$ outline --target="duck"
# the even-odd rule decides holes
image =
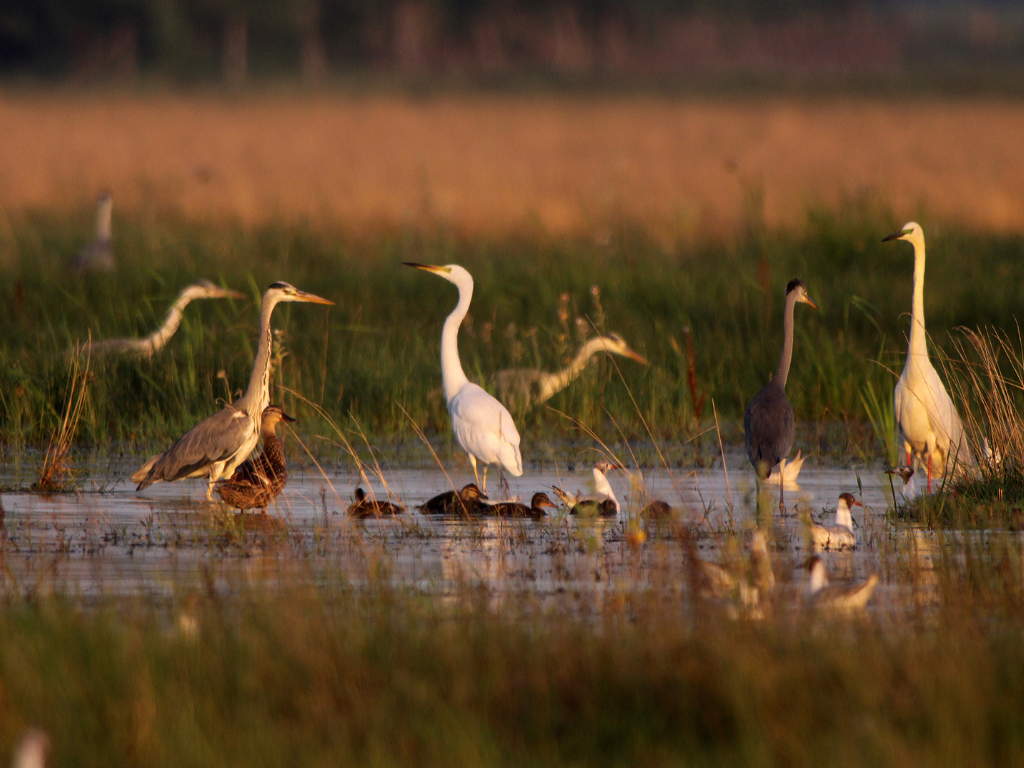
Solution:
[[[544,492],[539,492],[532,495],[530,506],[517,502],[503,502],[481,505],[480,514],[490,516],[539,519],[545,516],[548,508],[553,509],[557,507]]]
[[[617,515],[620,511],[621,507],[610,485],[606,473],[614,469],[623,469],[620,465],[603,460],[596,463],[593,469],[593,475],[596,495],[586,497],[574,496],[566,493],[557,487],[553,487],[554,491],[570,510],[570,514],[579,515],[608,517]]]
[[[248,459],[239,466],[230,478],[218,482],[215,489],[223,501],[230,506],[243,511],[258,508],[264,513],[269,505],[283,489],[288,479],[287,467],[283,447],[276,434],[278,422],[298,423],[296,419],[288,415],[277,405],[270,405],[262,412],[261,433],[263,441],[262,454]]]
[[[347,509],[348,515],[361,519],[386,516],[392,516],[404,513],[406,509],[402,505],[386,501],[382,501],[368,498],[361,487],[357,487],[354,493],[355,501]]]
[[[808,516],[808,531],[813,551],[829,550],[836,551],[847,549],[854,549],[857,545],[857,539],[853,528],[851,510],[852,506],[863,506],[852,494],[844,492],[839,496],[833,525],[822,525],[815,522]]]
[[[421,513],[429,515],[456,515],[463,517],[479,515],[487,498],[475,483],[469,483],[456,493],[455,491],[447,491],[432,498],[419,507]]]
[[[649,520],[665,520],[672,519],[675,515],[675,508],[663,500],[653,500],[641,510],[640,515],[642,519]]]
[[[879,581],[878,574],[872,574],[867,580],[847,585],[833,585],[829,583],[824,564],[819,556],[813,555],[808,562],[809,579],[807,587],[807,600],[810,607],[819,610],[838,613],[850,613],[861,610],[867,605]]]

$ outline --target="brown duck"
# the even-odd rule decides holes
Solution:
[[[368,498],[361,487],[357,487],[354,494],[356,501],[348,507],[348,515],[361,519],[376,517],[397,515],[405,512],[405,508],[399,504]]]
[[[533,495],[530,506],[516,502],[506,502],[484,505],[480,507],[480,514],[490,516],[539,519],[547,515],[545,508],[555,509],[555,505],[545,493],[538,492]]]
[[[462,488],[459,492],[449,491],[438,495],[425,502],[419,509],[423,514],[432,515],[454,515],[465,517],[481,514],[484,502],[488,499],[473,482]]]
[[[279,421],[292,422],[298,421],[286,414],[279,406],[270,405],[263,412],[261,422],[261,433],[263,441],[263,451],[259,456],[251,457],[238,467],[230,478],[219,482],[216,487],[217,492],[225,503],[234,508],[243,510],[259,508],[264,514],[267,507],[285,486],[288,476],[285,456],[282,445],[276,434],[276,428]]]

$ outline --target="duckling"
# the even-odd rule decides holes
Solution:
[[[404,513],[405,509],[402,505],[385,501],[369,499],[361,487],[357,487],[354,493],[356,501],[348,507],[348,514],[359,519],[386,516],[392,516]]]
[[[424,514],[433,515],[457,515],[461,517],[473,516],[481,514],[482,502],[487,500],[487,496],[483,494],[475,483],[469,483],[458,492],[452,491],[447,491],[432,498],[419,507],[420,511]]]
[[[530,506],[515,502],[506,502],[480,506],[480,514],[501,517],[530,518],[536,520],[546,516],[546,508],[555,508],[555,505],[545,493],[539,492],[533,495]]]
[[[264,514],[267,507],[285,486],[288,476],[285,456],[282,445],[276,435],[277,424],[281,421],[296,423],[296,419],[284,413],[280,406],[270,405],[263,412],[261,422],[261,432],[263,440],[263,452],[259,455],[248,459],[238,467],[229,479],[218,482],[216,489],[222,500],[230,506],[240,510],[259,508]]]
[[[857,540],[853,527],[851,513],[851,506],[863,506],[851,493],[844,493],[839,496],[835,517],[835,524],[826,526],[815,523],[808,514],[808,531],[813,552],[825,549],[836,551],[856,548]]]
[[[820,557],[813,555],[808,562],[809,579],[807,589],[807,599],[809,606],[820,610],[838,613],[849,613],[863,609],[871,597],[879,581],[878,574],[872,574],[866,581],[849,585],[830,585],[824,565]]]

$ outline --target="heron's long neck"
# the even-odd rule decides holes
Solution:
[[[99,207],[97,212],[96,227],[96,239],[102,241],[108,241],[111,239],[112,205],[108,202],[104,202]]]
[[[918,355],[927,356],[927,348],[925,328],[924,305],[925,253],[925,246],[923,242],[919,243],[914,242],[915,261],[913,298],[909,348],[912,355]]]
[[[786,385],[791,362],[794,340],[794,313],[797,291],[792,291],[787,295],[784,313],[784,344],[778,367],[772,381],[784,389]]]
[[[595,467],[593,473],[595,484],[595,489],[599,495],[611,500],[615,505],[617,510],[621,510],[620,505],[611,487],[605,474]]]
[[[447,318],[443,327],[441,343],[441,362],[443,386],[445,397],[448,402],[457,394],[468,381],[461,364],[458,349],[458,331],[463,320],[467,314],[472,299],[473,287],[471,283],[468,287],[459,285],[459,301],[456,307]]]
[[[573,381],[580,376],[593,356],[605,350],[605,344],[603,339],[598,337],[589,340],[582,346],[576,355],[565,368],[555,373],[549,374],[545,373],[541,379],[540,392],[535,402],[544,402],[555,394],[565,388]]]
[[[145,340],[148,344],[152,352],[156,352],[163,348],[179,327],[185,307],[190,303],[193,297],[187,288],[178,298],[170,309],[162,326]]]
[[[253,420],[260,421],[263,411],[269,404],[269,386],[271,367],[272,333],[271,324],[271,316],[277,302],[265,296],[261,309],[259,347],[246,393],[233,404],[235,408],[246,411]]]

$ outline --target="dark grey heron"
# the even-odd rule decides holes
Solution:
[[[191,301],[199,299],[218,299],[222,298],[245,299],[245,294],[218,286],[207,280],[200,280],[182,291],[171,307],[163,324],[151,334],[143,338],[126,338],[99,340],[87,342],[80,347],[81,352],[90,353],[94,356],[109,354],[122,354],[150,358],[164,347],[179,327],[184,310]],[[69,353],[77,352],[74,347]]]
[[[785,462],[792,447],[795,431],[793,410],[785,394],[785,387],[792,359],[794,328],[794,308],[796,303],[806,303],[817,310],[816,306],[807,295],[805,283],[795,278],[787,285],[784,315],[784,344],[777,370],[769,383],[762,388],[749,404],[744,417],[745,445],[748,458],[756,471],[758,494],[762,482],[766,480],[775,465],[780,464],[780,475],[785,476]],[[784,483],[780,487],[780,510],[784,512]]]
[[[74,260],[74,269],[79,273],[99,271],[108,272],[114,270],[115,264],[111,241],[112,219],[112,195],[104,190],[97,199],[96,230],[94,239],[80,250]]]
[[[583,373],[591,358],[600,353],[617,354],[646,365],[648,361],[629,347],[621,336],[613,333],[588,339],[565,368],[559,371],[551,373],[535,369],[517,368],[502,370],[494,374],[493,379],[499,398],[515,409],[521,410],[543,403],[568,386]]]
[[[180,479],[208,476],[207,499],[210,499],[215,481],[230,475],[252,452],[259,439],[262,414],[269,404],[269,389],[272,341],[271,316],[277,304],[283,302],[306,302],[330,305],[334,302],[300,290],[284,282],[275,282],[264,293],[261,308],[259,347],[248,387],[244,395],[217,413],[205,419],[182,436],[164,453],[151,459],[131,477],[139,491],[158,481],[172,482]]]

